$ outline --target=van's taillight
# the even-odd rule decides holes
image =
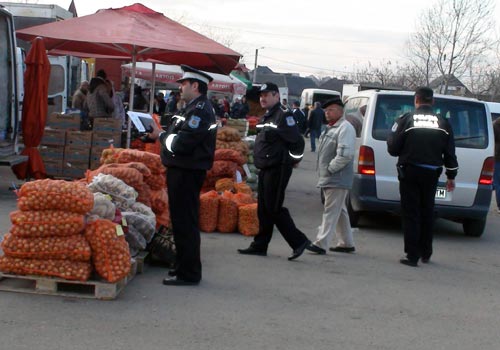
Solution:
[[[493,181],[494,165],[494,158],[492,157],[488,157],[484,161],[479,180],[479,184],[484,185],[492,185]]]
[[[374,153],[372,148],[367,146],[361,146],[359,151],[358,168],[358,172],[359,174],[368,175],[375,175],[375,168]]]

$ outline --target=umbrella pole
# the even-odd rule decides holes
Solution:
[[[150,92],[150,104],[149,113],[152,114],[153,114],[154,101],[155,85],[156,81],[156,76],[155,72],[156,68],[156,63],[152,63],[152,84]]]
[[[133,111],[134,94],[135,82],[136,60],[136,50],[135,45],[134,45],[132,57],[132,67],[129,98],[129,104],[128,109],[129,111]],[[131,120],[129,116],[127,126],[127,135],[126,148],[130,148],[131,134]]]

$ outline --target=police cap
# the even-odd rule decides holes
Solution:
[[[325,109],[329,106],[333,104],[340,105],[338,106],[344,107],[344,105],[341,99],[337,97],[335,98],[333,98],[323,103],[322,108]]]
[[[204,83],[208,85],[208,83],[212,81],[213,79],[211,76],[204,72],[191,67],[187,65],[181,65],[181,69],[183,70],[183,74],[182,78],[181,78],[176,81],[180,83],[183,81],[188,79],[192,79],[197,80]]]
[[[272,92],[270,91],[278,92],[279,94],[279,89],[277,85],[271,82],[265,82],[260,88],[260,92]]]

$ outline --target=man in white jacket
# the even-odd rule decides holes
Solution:
[[[317,167],[319,174],[318,186],[323,193],[325,198],[323,218],[315,241],[305,249],[320,255],[326,254],[328,248],[334,252],[353,253],[355,249],[351,227],[346,206],[346,197],[352,186],[353,178],[353,162],[355,150],[356,130],[343,116],[343,104],[340,98],[335,98],[324,103],[323,107],[328,124],[327,128],[320,137]],[[335,233],[338,241],[334,247],[329,247]]]

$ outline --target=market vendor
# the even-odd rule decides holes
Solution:
[[[183,72],[182,78],[178,80],[180,84],[181,98],[188,102],[183,115],[173,115],[171,124],[167,131],[163,132],[153,122],[153,131],[147,135],[152,139],[159,139],[162,147],[161,156],[163,164],[168,167],[167,180],[169,203],[174,237],[177,253],[177,262],[175,270],[169,271],[169,276],[162,281],[164,285],[197,285],[202,279],[202,269],[200,257],[199,202],[200,192],[207,170],[211,168],[213,163],[216,144],[216,121],[213,108],[207,97],[208,83],[213,80],[210,75],[185,65],[181,65]]]

